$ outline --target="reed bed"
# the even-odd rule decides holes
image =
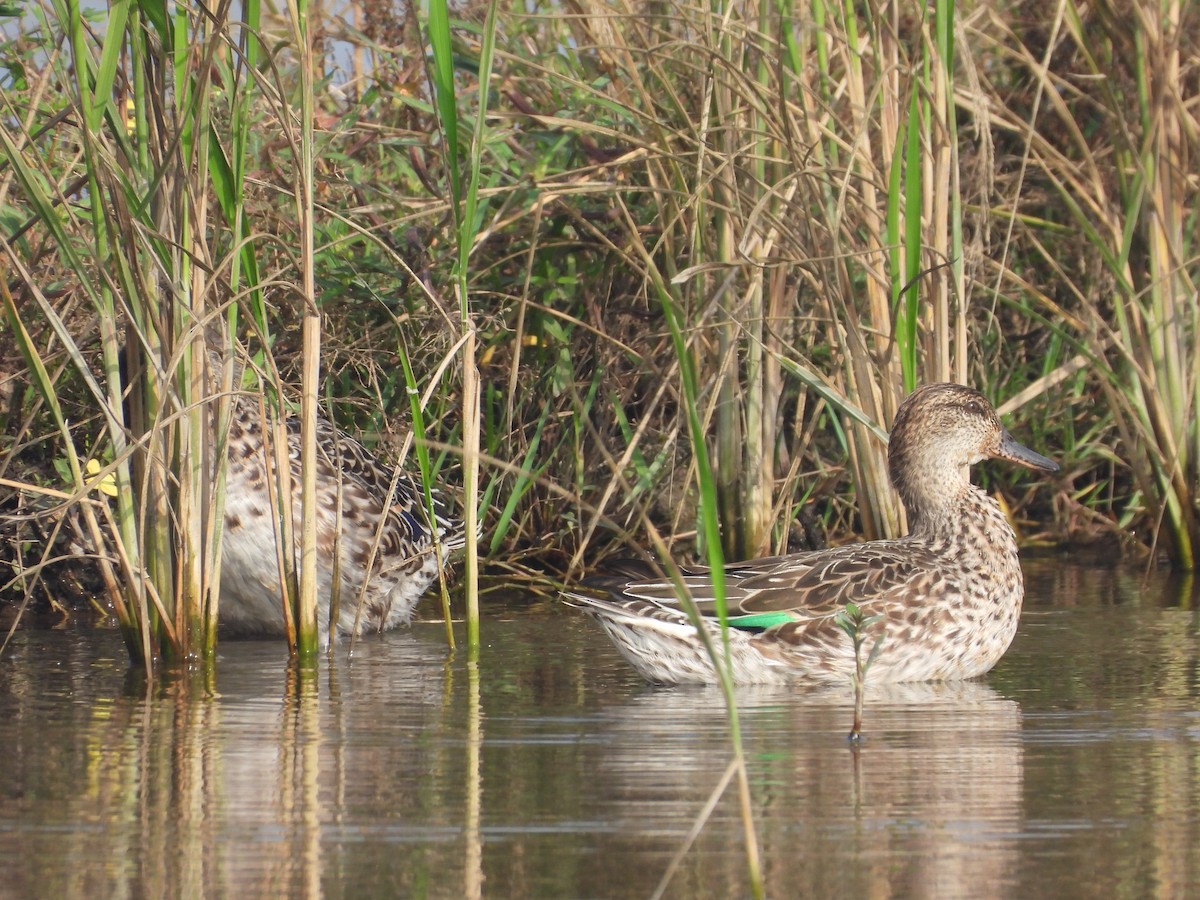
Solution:
[[[238,22],[115,6],[101,28],[52,3],[6,49],[1,202],[12,374],[4,463],[29,490],[76,499],[83,530],[119,544],[98,568],[130,638],[147,656],[211,652],[219,569],[220,473],[220,418],[233,388],[262,389],[266,412],[279,420],[299,384],[301,415],[325,414],[392,457],[413,448],[414,467],[459,482],[485,537],[464,571],[572,578],[608,555],[643,551],[654,528],[668,557],[742,558],[854,535],[881,538],[905,527],[887,483],[884,435],[899,400],[916,383],[946,379],[977,384],[1007,409],[1012,427],[1065,462],[1059,482],[1032,492],[994,481],[1032,537],[1115,542],[1134,556],[1194,566],[1196,475],[1196,12],[1186,4],[1004,5],[649,4],[574,0],[559,8],[460,5],[435,21],[373,2],[355,8],[355,23],[246,9]],[[44,568],[27,542],[11,587],[26,588]],[[235,335],[253,354],[246,383],[228,366]],[[303,555],[279,561],[284,582],[306,584]],[[699,487],[706,457],[712,470],[711,497]],[[339,69],[337,47],[354,47],[349,69]]]
[[[887,484],[886,430],[902,397],[920,382],[954,379],[986,390],[1030,443],[1062,458],[1064,474],[1046,490],[992,482],[1028,533],[1053,541],[1107,541],[1140,558],[1196,566],[1200,479],[1197,209],[1200,189],[1196,7],[1174,0],[1112,3],[826,4],[824,0],[710,4],[567,0],[546,6],[431,2],[427,12],[370,1],[325,14],[301,0],[274,11],[256,1],[204,11],[171,4],[114,2],[99,16],[68,0],[45,0],[0,53],[0,295],[6,318],[3,483],[7,490],[8,597],[61,607],[81,552],[137,663],[213,661],[219,605],[224,439],[234,392],[258,394],[275,460],[280,580],[296,659],[316,661],[315,420],[321,413],[423,476],[461,484],[469,543],[464,572],[468,654],[474,666],[482,642],[478,576],[485,565],[509,578],[572,579],[610,554],[721,563],[846,538],[902,534],[903,512]],[[737,780],[753,892],[762,885],[736,702],[720,646],[711,646],[729,709],[732,763],[720,790]],[[301,417],[303,518],[293,535],[284,417]],[[443,584],[442,612],[452,644],[452,601]]]
[[[28,397],[49,408],[70,473],[69,483],[108,592],[133,659],[148,665],[157,658],[179,661],[213,654],[219,569],[220,429],[211,426],[228,415],[229,374],[213,367],[238,319],[230,298],[245,290],[262,312],[250,244],[233,243],[240,231],[243,160],[228,151],[245,142],[250,117],[236,101],[220,110],[212,103],[217,79],[236,89],[247,76],[242,62],[218,72],[215,59],[227,36],[209,22],[173,18],[164,7],[114,7],[102,30],[86,18],[76,3],[42,7],[36,30],[17,39],[28,42],[28,58],[45,61],[37,71],[25,69],[24,92],[5,91],[5,111],[14,127],[4,129],[5,196],[18,227],[5,236],[3,249],[10,278],[5,293],[9,329],[33,379]],[[84,477],[76,442],[87,445],[115,488],[110,502],[97,489],[98,479]],[[59,399],[81,388],[86,414],[72,424]],[[222,149],[211,141],[217,121],[233,139]],[[10,432],[13,453],[24,444],[28,430]]]

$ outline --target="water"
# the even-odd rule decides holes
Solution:
[[[224,641],[214,684],[181,678],[148,695],[127,672],[119,636],[109,629],[22,630],[0,663],[0,896],[647,897],[680,851],[729,762],[720,696],[708,689],[655,689],[642,684],[590,620],[551,602],[512,597],[488,602],[479,672],[447,654],[436,622],[358,645],[354,658],[323,667],[314,684],[298,684],[278,643]],[[1197,620],[1189,583],[1055,564],[1031,563],[1027,607],[1017,641],[984,683],[893,688],[868,697],[862,749],[849,747],[850,691],[743,690],[740,695],[753,801],[768,892],[772,897],[1178,897],[1200,895],[1200,730]],[[665,897],[746,897],[745,856],[735,788],[728,789],[678,864]]]

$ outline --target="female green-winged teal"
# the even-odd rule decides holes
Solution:
[[[429,525],[423,492],[415,478],[381,464],[365,447],[322,418],[318,423],[317,503],[320,513],[318,524],[318,619],[322,646],[329,640],[329,612],[336,570],[339,586],[338,634],[384,631],[409,622],[418,599],[438,576],[438,543],[442,556],[466,544],[462,523],[449,517],[447,501],[434,489],[435,526]],[[239,396],[233,403],[228,438],[228,462],[219,613],[221,627],[236,635],[283,635],[284,622],[265,444],[257,399]],[[296,534],[301,526],[299,420],[290,416],[287,425],[292,492],[291,505]]]
[[[834,619],[847,603],[855,603],[865,615],[882,617],[864,630],[866,651],[884,638],[868,676],[873,683],[967,679],[987,673],[1005,653],[1015,633],[1024,594],[1015,536],[999,505],[969,481],[969,467],[987,457],[1003,459],[1040,471],[1057,472],[1057,464],[1014,441],[982,393],[956,384],[931,384],[911,393],[898,410],[889,445],[889,475],[909,515],[909,536],[728,565],[725,574],[734,678],[738,683],[831,682],[847,680],[855,668],[851,641]],[[607,577],[586,581],[597,593],[567,592],[567,600],[597,617],[620,651],[648,680],[660,683],[711,683],[715,672],[696,630],[680,608],[671,581]],[[713,607],[711,578],[703,568],[684,569],[684,579],[719,649],[721,645]]]

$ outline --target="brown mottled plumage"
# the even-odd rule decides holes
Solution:
[[[462,523],[447,517],[445,500],[434,489],[435,527],[428,525],[422,488],[412,476],[381,465],[367,449],[327,421],[319,419],[317,437],[319,452],[317,476],[318,536],[318,619],[322,646],[329,640],[329,610],[334,586],[335,546],[338,550],[339,613],[336,631],[344,634],[387,630],[410,621],[416,601],[439,574],[435,542],[440,542],[443,555],[465,544]],[[257,399],[239,396],[233,403],[228,442],[228,464],[219,615],[221,625],[230,632],[244,634],[284,634],[284,622],[268,476],[268,465]],[[287,425],[292,492],[292,523],[298,534],[301,523],[299,420],[289,417]]]
[[[747,684],[792,681],[830,682],[847,679],[855,666],[851,643],[834,618],[851,601],[867,615],[883,617],[866,630],[868,650],[881,634],[885,636],[869,676],[876,683],[972,678],[988,672],[1006,651],[1015,633],[1024,593],[1014,534],[997,503],[969,482],[969,467],[984,458],[1005,459],[1036,470],[1055,472],[1058,465],[1013,440],[982,393],[954,384],[931,384],[912,393],[898,410],[889,445],[890,477],[907,511],[912,531],[905,537],[727,565],[726,590],[734,680]],[[694,627],[680,608],[671,581],[611,577],[588,580],[597,593],[569,591],[566,598],[598,618],[620,651],[648,680],[664,683],[706,683],[716,680],[712,665]],[[684,578],[712,634],[717,635],[710,574],[703,568],[684,569]]]

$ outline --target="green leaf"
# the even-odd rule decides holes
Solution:
[[[911,392],[917,388],[917,329],[920,301],[918,280],[921,266],[921,222],[923,187],[921,152],[921,109],[919,92],[915,85],[911,96],[907,130],[905,173],[905,231],[904,242],[906,263],[905,272],[905,308],[901,349],[906,391]]]
[[[434,84],[437,109],[446,144],[446,155],[451,174],[451,189],[454,201],[455,212],[459,214],[459,205],[461,198],[457,101],[454,80],[454,62],[447,0],[431,0],[429,8],[428,30],[432,59],[432,69],[431,76]]]
[[[173,45],[172,30],[172,21],[167,12],[166,3],[162,0],[139,0],[139,7],[143,16],[149,20],[157,32],[160,40],[165,47]]]

